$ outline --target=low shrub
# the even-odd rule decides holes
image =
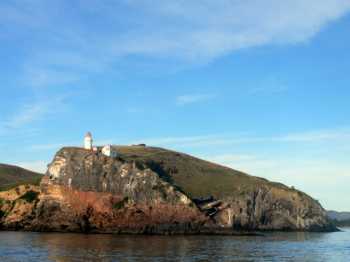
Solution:
[[[38,199],[38,197],[39,193],[31,190],[27,192],[18,199],[22,199],[28,202],[29,203],[30,203]]]
[[[124,199],[114,204],[113,207],[115,209],[121,209],[125,207],[125,204],[127,204],[129,200],[129,199],[128,197],[124,197]]]

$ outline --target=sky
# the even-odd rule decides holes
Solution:
[[[291,186],[304,191],[320,201],[326,209],[350,211],[350,105],[350,0],[176,0],[1,0],[0,8],[0,162],[19,165],[36,171],[45,172],[47,166],[60,146],[81,146],[86,132],[91,131],[97,144],[127,144],[142,143],[176,150]]]

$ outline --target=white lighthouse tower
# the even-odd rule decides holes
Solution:
[[[93,142],[92,136],[90,132],[89,132],[85,135],[84,140],[84,148],[88,150],[92,150],[92,146]]]

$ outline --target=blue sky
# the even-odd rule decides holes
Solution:
[[[5,0],[0,2],[0,162],[16,164],[43,172],[56,151],[63,145],[81,145],[85,131],[91,131],[97,143],[129,144],[140,142],[181,151],[298,188],[318,199],[328,209],[349,210],[350,156],[350,87],[350,0],[286,0],[282,2],[275,0],[219,0],[163,1],[129,0],[83,1]]]

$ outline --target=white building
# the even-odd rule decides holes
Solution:
[[[93,142],[92,136],[90,132],[89,132],[85,135],[84,142],[84,148],[88,150],[92,150],[92,146]]]
[[[111,145],[107,145],[103,147],[102,150],[102,154],[104,154],[106,156],[114,158],[117,157],[118,153],[117,155],[117,150],[113,147]]]

